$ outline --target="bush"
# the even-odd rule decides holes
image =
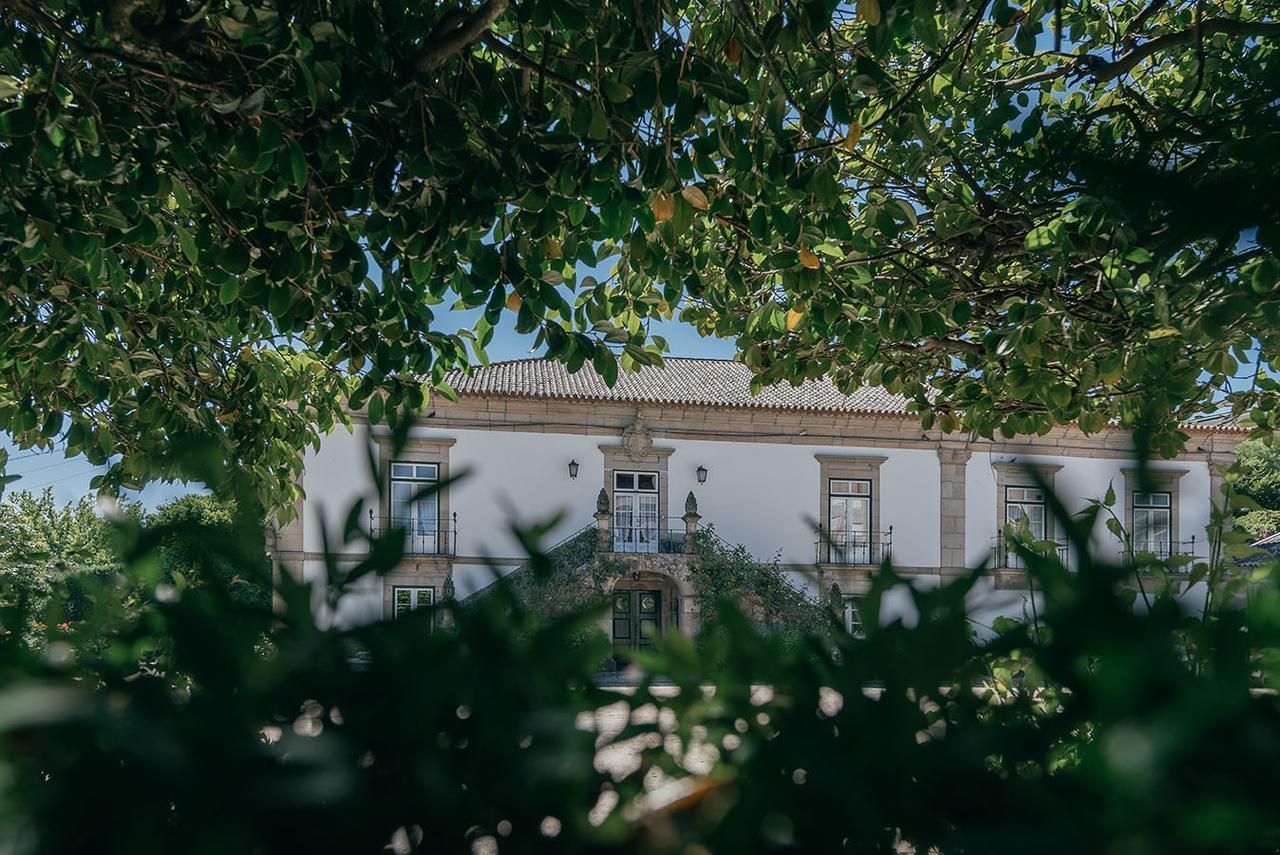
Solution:
[[[878,624],[882,594],[904,582],[887,566],[875,571],[865,603],[866,638],[852,638],[826,620],[817,632],[740,610],[725,596],[708,608],[705,657],[677,633],[637,661],[674,682],[660,691],[646,679],[632,694],[608,692],[593,683],[604,640],[589,609],[546,619],[520,606],[508,583],[473,602],[443,605],[448,621],[426,612],[347,631],[316,625],[312,587],[282,574],[277,613],[237,597],[225,573],[173,591],[162,585],[165,530],[126,520],[117,526],[125,549],[121,571],[91,582],[89,614],[38,652],[6,635],[0,643],[0,850],[25,853],[201,853],[555,852],[559,853],[822,852],[1270,852],[1280,846],[1280,697],[1280,585],[1265,572],[1253,573],[1248,599],[1238,581],[1207,568],[1223,595],[1193,617],[1162,589],[1136,610],[1131,569],[1098,563],[1089,550],[1098,508],[1058,520],[1079,565],[1070,573],[1051,555],[1025,552],[1029,576],[1043,596],[1034,623],[1002,621],[996,638],[979,641],[970,631],[966,603],[979,573],[912,595],[919,622]],[[715,551],[701,568],[740,574],[738,582],[702,582],[703,591],[746,590],[761,603],[792,596],[744,565],[736,550]],[[335,591],[397,565],[402,541],[372,540],[365,561],[326,563]],[[228,561],[236,548],[219,525],[194,526],[195,543]],[[635,714],[620,732],[592,730],[597,711],[622,704]],[[355,527],[329,541],[357,546],[369,536]],[[260,541],[251,536],[243,551],[251,563]]]

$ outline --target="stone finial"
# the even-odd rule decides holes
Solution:
[[[602,487],[597,496],[597,513],[602,514],[606,514],[610,513],[610,501],[607,491]]]
[[[698,515],[698,504],[694,493],[691,489],[685,501],[685,511],[686,515]]]
[[[829,608],[838,611],[843,611],[844,604],[842,592],[838,584],[834,582],[829,587],[827,599]]]
[[[452,575],[449,575],[445,577],[442,588],[442,595],[444,600],[449,601],[453,600],[455,597],[455,587]]]

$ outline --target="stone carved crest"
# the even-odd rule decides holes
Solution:
[[[607,491],[602,487],[597,496],[597,513],[602,514],[606,514],[610,513],[610,501]]]
[[[635,421],[622,432],[622,446],[628,456],[634,461],[640,461],[651,453],[653,446],[652,434],[644,422],[642,414],[637,412]]]

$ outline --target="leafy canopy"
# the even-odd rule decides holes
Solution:
[[[646,337],[647,321],[677,313],[704,333],[732,336],[762,384],[830,374],[845,386],[877,382],[907,394],[945,430],[1030,432],[1075,419],[1088,431],[1153,410],[1163,451],[1177,446],[1176,421],[1209,408],[1255,343],[1271,361],[1280,313],[1276,257],[1277,33],[1270,2],[1154,2],[874,0],[740,3],[489,0],[471,8],[448,4],[107,2],[0,0],[0,419],[25,447],[63,437],[73,452],[115,463],[109,480],[132,485],[168,471],[161,450],[188,435],[215,436],[223,456],[256,473],[272,505],[290,497],[298,448],[366,404],[374,420],[402,405],[418,407],[447,369],[480,360],[504,311],[552,357],[605,374],[659,360],[664,342]],[[1261,375],[1230,401],[1272,426],[1275,382]],[[474,329],[441,329],[435,312],[442,306],[485,307]]]

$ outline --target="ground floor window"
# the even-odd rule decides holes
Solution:
[[[865,638],[865,633],[861,609],[863,597],[847,596],[844,599],[844,620],[846,631],[855,638]]]
[[[393,609],[393,617],[401,618],[420,608],[429,608],[434,604],[435,592],[434,587],[426,586],[422,587],[412,586],[395,586],[392,591]]]

